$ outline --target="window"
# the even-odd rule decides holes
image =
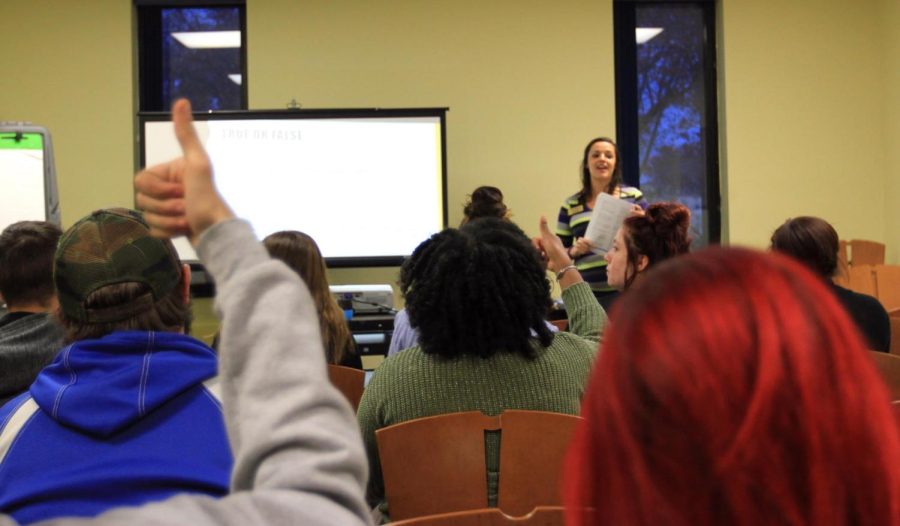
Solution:
[[[171,1],[135,0],[137,5],[140,111],[168,111],[173,100],[183,97],[190,99],[195,111],[247,109],[245,44],[245,11],[243,3],[203,2],[198,5],[187,5]]]
[[[716,90],[714,1],[671,2],[630,0],[616,0],[614,4],[617,113],[618,139],[623,158],[623,173],[627,183],[641,188],[650,201],[678,201],[691,208],[694,248],[720,242],[721,222],[719,187]]]

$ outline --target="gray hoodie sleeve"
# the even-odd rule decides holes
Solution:
[[[197,252],[217,282],[216,310],[223,322],[220,370],[227,429],[235,457],[231,494],[218,500],[203,496],[181,496],[136,508],[117,508],[92,519],[57,519],[40,523],[47,525],[220,525],[352,525],[371,524],[364,498],[368,468],[354,413],[346,401],[328,380],[316,313],[309,294],[299,277],[280,262],[270,259],[246,222],[232,219],[210,228],[202,237]],[[7,517],[0,517],[0,526],[16,524]]]

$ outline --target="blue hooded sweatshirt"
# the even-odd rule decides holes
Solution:
[[[199,493],[217,496],[227,494],[232,460],[220,404],[214,393],[214,379],[218,362],[211,348],[191,337],[173,333],[138,331],[118,331],[97,339],[78,341],[66,347],[38,376],[29,391],[0,408],[0,510],[23,524],[60,516],[92,517],[110,508],[162,500],[179,493]]]

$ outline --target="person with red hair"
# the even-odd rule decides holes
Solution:
[[[887,390],[868,356],[864,343],[844,309],[825,284],[802,265],[784,256],[741,249],[716,248],[669,260],[655,267],[622,297],[618,317],[611,323],[582,404],[582,422],[569,449],[564,480],[568,524],[653,525],[900,525],[900,435]]]

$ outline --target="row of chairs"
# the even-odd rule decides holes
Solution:
[[[836,277],[835,283],[860,293],[876,297],[888,311],[900,311],[900,265],[873,265],[864,264],[850,266],[844,274]]]
[[[900,355],[900,265],[880,265],[860,264],[847,267],[843,274],[836,277],[835,283],[860,293],[876,297],[888,312],[891,326],[891,346],[890,353]]]
[[[560,487],[564,455],[581,417],[543,411],[507,410],[496,416],[488,416],[478,411],[446,414],[416,419],[389,426],[375,432],[391,519],[400,521],[411,518],[488,508],[488,472],[486,463],[485,438],[487,432],[500,432],[499,478],[496,511],[486,524],[507,524],[502,520],[521,521],[523,517],[539,522],[546,511],[532,515],[537,506],[562,506]]]
[[[398,526],[515,526],[554,526],[564,524],[564,515],[559,491],[564,454],[580,417],[539,411],[508,410],[497,416],[487,416],[477,411],[434,416],[408,421],[378,430],[376,434],[391,517]],[[485,461],[485,432],[500,431],[500,470],[497,508],[487,508],[487,469]],[[356,409],[362,394],[364,375],[362,371],[339,366],[329,366],[329,376]],[[873,361],[885,380],[893,402],[900,405],[900,356],[871,351]]]
[[[879,265],[885,263],[885,244],[878,242],[867,240],[849,240],[851,241],[839,240],[839,246],[838,259],[842,268],[858,265]]]

